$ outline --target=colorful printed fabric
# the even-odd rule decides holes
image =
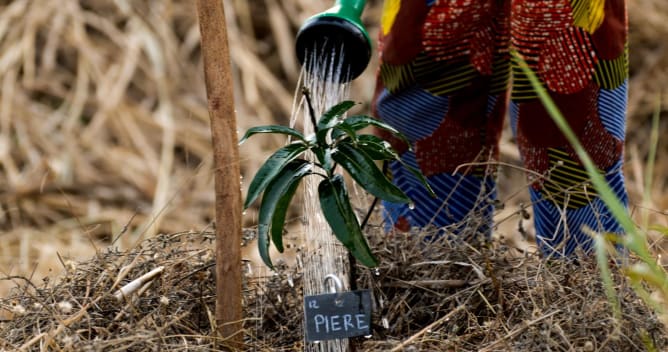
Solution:
[[[578,249],[589,252],[592,242],[585,229],[621,234],[620,227],[598,197],[574,151],[548,115],[528,81],[510,55],[510,48],[515,49],[536,73],[617,195],[626,203],[622,164],[628,77],[626,4],[622,0],[385,0],[378,48],[380,61],[373,114],[406,134],[412,145],[393,144],[407,164],[419,166],[437,193],[437,198],[431,198],[417,180],[398,163],[390,164],[392,180],[414,200],[414,206],[384,203],[387,228],[406,231],[414,227],[439,229],[443,233],[459,234],[470,228],[471,219],[480,219],[479,233],[489,235],[496,196],[493,163],[498,157],[498,146],[505,115],[509,112],[511,126],[531,182],[530,190],[539,247],[545,255],[569,255]]]

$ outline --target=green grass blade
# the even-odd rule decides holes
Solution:
[[[668,275],[652,256],[649,251],[645,237],[638,229],[628,213],[626,208],[614,193],[604,178],[598,171],[594,163],[585,150],[559,110],[532,70],[516,51],[512,51],[512,57],[529,79],[538,96],[552,119],[562,132],[573,147],[588,174],[598,193],[600,198],[606,205],[614,217],[626,233],[622,240],[623,245],[637,255],[644,264],[649,272],[648,277],[651,277],[661,283],[658,289],[668,292]],[[606,293],[614,309],[618,309],[619,304],[614,294],[614,289],[611,283],[611,276],[604,249],[603,238],[600,234],[595,236],[597,256],[602,278],[606,287]],[[615,315],[620,314],[615,311]]]
[[[592,230],[586,229],[588,234],[594,237],[596,257],[598,266],[601,273],[601,277],[604,285],[605,293],[612,306],[613,315],[617,323],[621,322],[622,315],[621,306],[615,290],[612,275],[608,263],[608,257],[606,251],[606,242],[602,234],[594,233]]]
[[[518,53],[513,52],[514,58],[520,67],[527,76],[544,106],[555,123],[565,136],[574,149],[579,158],[586,170],[600,197],[627,234],[628,239],[625,243],[629,249],[633,251],[645,260],[650,260],[650,255],[643,242],[639,243],[637,239],[639,235],[636,227],[633,221],[627,212],[625,207],[616,196],[583,147],[552,99],[540,82],[534,72],[530,69],[525,61],[520,57]]]
[[[573,147],[575,151],[589,175],[601,198],[606,204],[614,216],[627,233],[636,233],[636,228],[632,220],[628,215],[625,207],[617,197],[609,186],[604,178],[598,171],[598,169],[583,147],[552,99],[547,92],[535,74],[518,54],[514,52],[515,59],[522,70],[527,76],[545,108],[555,123]]]

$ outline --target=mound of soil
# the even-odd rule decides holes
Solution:
[[[423,234],[387,237],[372,233],[373,247],[383,263],[377,270],[357,266],[357,288],[372,290],[374,305],[372,338],[352,338],[352,346],[365,351],[491,351],[510,350],[533,351],[615,351],[664,349],[668,346],[668,337],[664,326],[627,284],[618,267],[612,264],[616,293],[621,303],[621,316],[616,320],[604,291],[596,263],[586,259],[574,261],[555,260],[546,261],[532,254],[519,255],[498,242],[463,243],[440,240],[427,242]],[[211,233],[189,232],[157,236],[126,252],[107,250],[85,262],[67,265],[68,273],[56,282],[35,286],[27,278],[13,277],[17,286],[9,297],[0,300],[0,307],[9,315],[0,324],[0,348],[36,351],[41,349],[79,351],[145,351],[149,350],[208,351],[226,344],[212,335],[215,283]],[[299,267],[283,267],[268,277],[244,276],[244,350],[290,351],[303,349],[301,273]],[[120,287],[156,268],[161,268],[161,274],[131,295],[125,296],[116,293]]]

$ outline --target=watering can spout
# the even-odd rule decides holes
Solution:
[[[343,83],[355,79],[366,69],[371,57],[371,43],[368,33],[361,21],[361,15],[367,0],[337,0],[333,7],[306,20],[296,36],[296,52],[298,60],[303,64],[310,59],[307,55],[318,55],[318,60],[326,60],[325,63],[332,62],[334,67],[341,66],[341,73],[338,78]]]

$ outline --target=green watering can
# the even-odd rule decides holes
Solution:
[[[355,79],[366,69],[371,57],[371,42],[368,34],[361,20],[361,15],[367,0],[337,0],[333,7],[306,20],[296,36],[296,53],[300,63],[304,64],[307,55],[317,54],[327,61],[333,60],[334,67],[341,65],[342,71],[340,78],[341,83]],[[338,54],[343,50],[343,55]]]

